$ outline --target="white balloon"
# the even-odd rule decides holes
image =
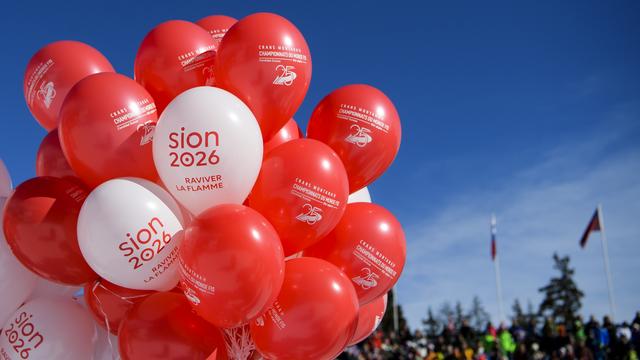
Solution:
[[[16,259],[6,241],[4,235],[4,231],[0,231],[0,324],[4,324],[7,319],[29,296],[33,291],[36,285],[37,276],[26,268]],[[6,198],[0,198],[0,209],[4,209]]]
[[[11,194],[12,190],[12,181],[9,173],[7,168],[2,159],[0,159],[0,197],[7,197]]]
[[[347,203],[349,204],[352,203],[362,202],[371,203],[371,197],[367,187],[365,187],[349,195]]]
[[[234,203],[241,204],[246,198],[254,185],[260,169],[263,152],[263,143],[259,126],[253,114],[245,104],[232,94],[222,89],[211,87],[197,87],[186,91],[175,98],[164,110],[156,126],[153,141],[153,155],[155,164],[161,179],[169,191],[183,206],[196,215],[213,206],[225,203]]]
[[[34,360],[66,360],[89,359],[93,356],[94,343],[96,336],[94,323],[86,310],[72,300],[38,298],[28,302],[13,313],[5,324],[0,335],[0,359],[19,360],[25,359]]]
[[[174,288],[179,280],[178,263],[177,256],[182,236],[175,236],[183,231],[182,218],[178,205],[172,197],[158,185],[146,180],[135,178],[121,178],[107,181],[93,190],[86,199],[81,209],[78,220],[78,238],[80,249],[86,261],[95,272],[103,278],[115,284],[132,289],[165,291]]]

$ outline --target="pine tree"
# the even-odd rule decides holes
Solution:
[[[560,322],[565,324],[568,328],[572,328],[578,313],[581,307],[581,299],[584,295],[573,279],[575,271],[569,264],[570,260],[569,256],[559,257],[555,252],[553,256],[554,264],[554,268],[560,272],[560,276],[551,278],[549,284],[539,289],[539,292],[544,293],[544,298],[539,307],[539,315],[545,317],[551,316],[555,322]]]
[[[439,312],[439,317],[441,322],[446,326],[450,323],[449,322],[454,320],[454,311],[451,305],[448,301],[445,301],[441,306]]]
[[[534,329],[537,323],[538,315],[534,309],[534,305],[532,303],[530,299],[528,299],[527,304],[527,311],[525,315],[526,323],[528,327],[532,326]]]
[[[457,301],[454,310],[454,321],[457,328],[461,327],[463,322],[466,318],[466,315],[464,314],[464,310],[460,301]]]
[[[521,305],[518,299],[515,299],[514,303],[512,306],[512,311],[513,313],[512,318],[512,322],[515,324],[524,325],[526,321],[526,317],[523,310]]]
[[[434,315],[431,307],[429,307],[427,313],[427,318],[422,320],[422,322],[425,327],[425,332],[429,338],[435,338],[441,331],[441,324],[438,320]]]
[[[386,311],[379,328],[384,332],[388,334],[394,332],[394,322],[393,318],[394,314],[393,307],[393,292],[389,290],[388,294]],[[399,331],[407,327],[407,322],[403,314],[402,306],[398,303],[397,307]]]
[[[488,313],[484,308],[480,299],[478,296],[474,296],[472,300],[471,306],[468,315],[470,321],[470,325],[477,331],[483,331],[490,320],[490,317]]]

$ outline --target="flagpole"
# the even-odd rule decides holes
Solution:
[[[494,266],[496,281],[496,287],[497,297],[499,316],[499,322],[503,322],[505,320],[502,296],[501,275],[499,261],[499,256],[496,250],[494,261]],[[491,221],[491,228],[492,236],[495,236],[497,231],[497,224],[495,214],[492,214]]]
[[[501,279],[499,261],[499,257],[497,254],[494,263],[496,278],[496,285],[498,301],[499,315],[499,319],[501,323],[505,320],[504,313],[504,309],[503,307],[502,296]]]
[[[605,228],[603,220],[603,216],[602,205],[598,203],[598,218],[600,229],[602,248],[605,271],[607,280],[609,301],[611,316],[611,320],[614,321],[616,312],[615,311],[615,305],[613,293],[613,289],[612,278],[609,264],[609,260],[607,240],[605,232]]]
[[[393,309],[393,322],[394,330],[396,334],[399,334],[399,325],[398,312],[397,299],[396,286],[392,287],[392,295],[393,301],[392,305]]]

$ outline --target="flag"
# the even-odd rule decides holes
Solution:
[[[496,244],[495,235],[492,235],[491,248],[491,257],[494,261],[497,254]]]
[[[492,214],[491,223],[491,258],[494,262],[497,255],[496,236],[496,220],[495,215]]]
[[[590,221],[585,231],[584,232],[580,241],[580,246],[584,248],[585,247],[589,237],[591,233],[592,232],[601,230],[600,222],[599,217],[600,219],[599,209],[597,208]]]

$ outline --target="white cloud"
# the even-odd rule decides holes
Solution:
[[[621,132],[607,132],[594,140],[565,145],[552,150],[541,163],[532,165],[504,181],[500,191],[463,194],[452,200],[436,217],[407,226],[408,250],[407,266],[398,286],[398,296],[412,327],[420,326],[428,305],[437,310],[442,302],[461,300],[466,307],[476,293],[496,320],[495,279],[490,254],[489,218],[492,211],[498,216],[498,250],[501,260],[505,308],[508,317],[514,298],[519,298],[524,306],[529,298],[536,307],[540,300],[538,288],[546,284],[553,272],[551,256],[555,250],[561,255],[568,254],[576,271],[576,281],[586,295],[583,302],[583,314],[602,316],[609,310],[599,233],[593,234],[586,249],[579,249],[579,239],[599,201],[604,205],[604,221],[609,242],[609,250],[619,319],[630,319],[640,307],[640,216],[640,145],[622,148],[616,145],[629,133]]]

